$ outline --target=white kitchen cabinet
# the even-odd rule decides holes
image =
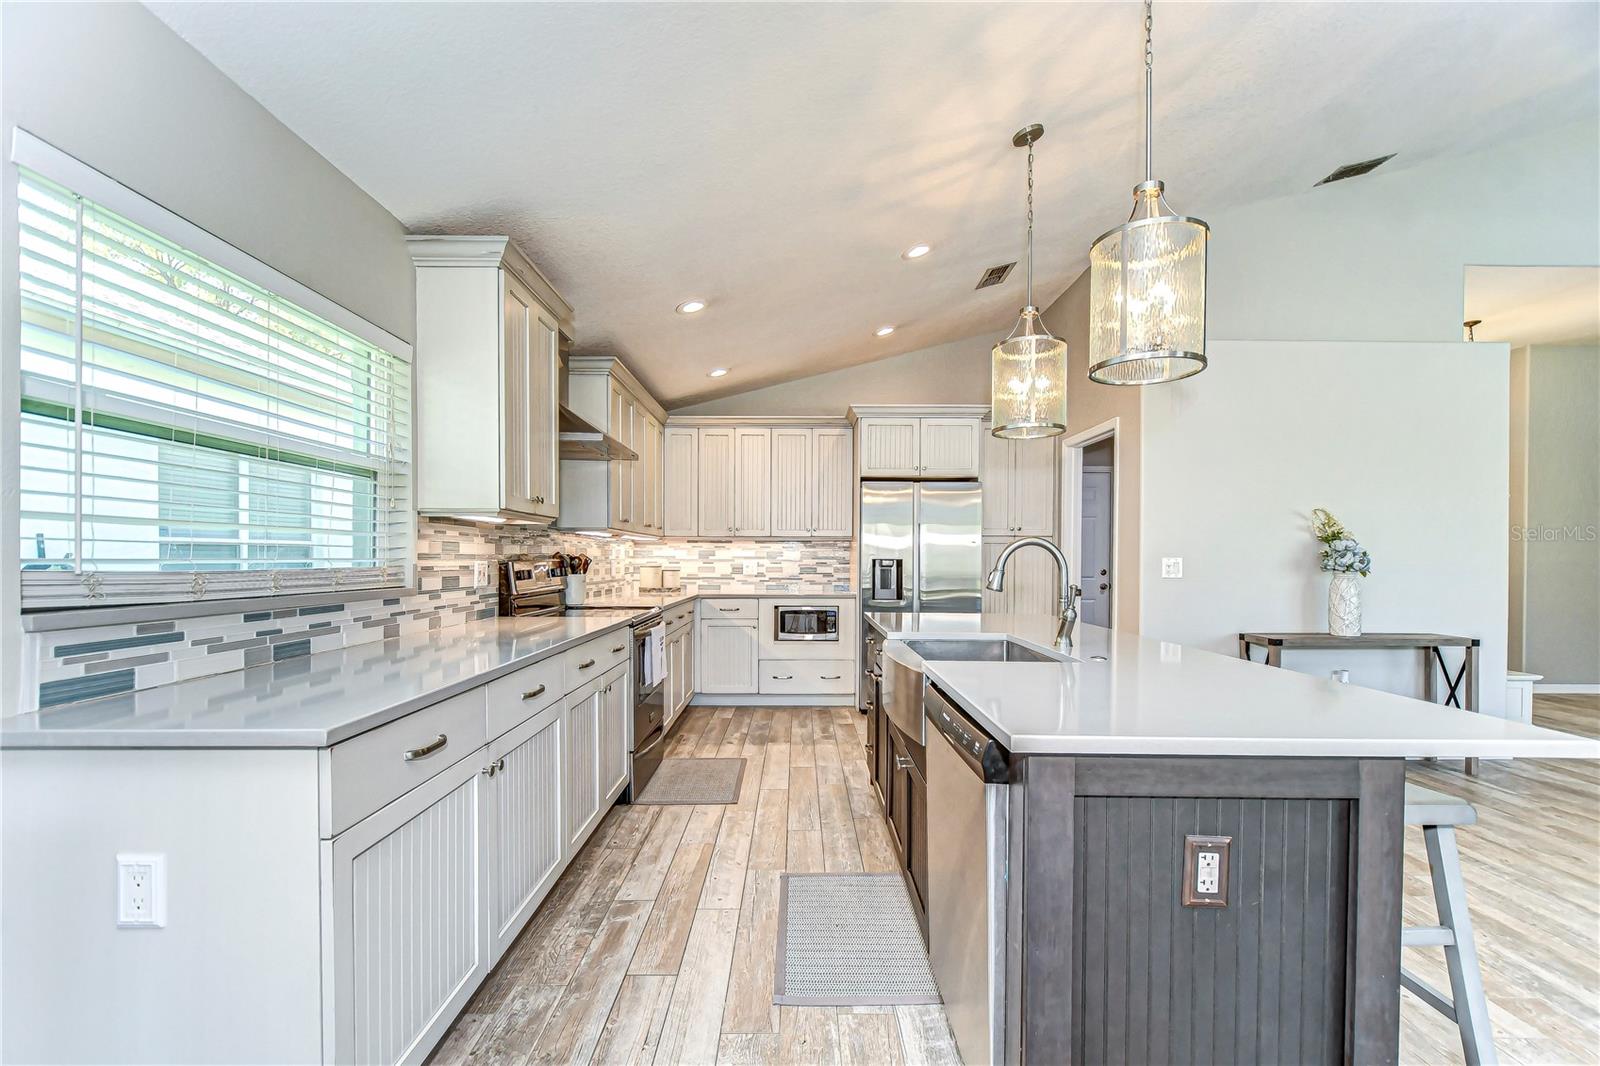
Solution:
[[[681,661],[683,679],[679,691],[680,703],[678,709],[679,713],[689,705],[696,693],[698,681],[698,666],[696,654],[697,640],[695,624],[691,622],[683,631],[683,644],[681,654]]]
[[[701,537],[731,536],[735,530],[735,429],[731,428],[704,428],[699,431],[698,498],[698,530]]]
[[[509,947],[562,872],[565,849],[561,804],[562,738],[562,708],[559,703],[537,714],[489,745],[487,764],[494,772],[487,774],[488,904],[490,950],[489,965],[493,966]]]
[[[695,673],[696,691],[710,694],[725,693],[753,693],[757,691],[758,650],[757,627],[755,619],[734,619],[702,618],[698,623],[696,637],[697,667]]]
[[[977,478],[980,472],[982,427],[980,421],[985,409],[969,405],[948,405],[932,408],[884,406],[852,407],[860,449],[860,477],[865,478]]]
[[[815,487],[815,510],[811,534],[816,537],[851,538],[854,532],[854,518],[853,435],[847,427],[817,427],[812,430],[813,454],[812,468]]]
[[[557,408],[560,334],[573,312],[532,264],[503,237],[407,237],[417,272],[416,410],[416,507],[420,513],[440,515],[490,515],[548,524],[559,515]]]
[[[662,467],[661,426],[665,413],[620,361],[610,357],[574,356],[568,360],[568,407],[637,454],[637,459],[603,461],[565,458],[561,463],[562,498],[558,524],[562,528],[580,530],[610,530],[659,536],[662,532]]]
[[[785,427],[771,429],[771,536],[803,538],[813,535],[816,488],[814,474],[813,430],[802,427]]]
[[[922,475],[926,477],[958,478],[979,476],[981,424],[977,419],[961,417],[927,417],[920,420],[920,459]]]
[[[627,784],[629,774],[628,755],[630,747],[631,703],[631,662],[615,668],[602,679],[598,738],[599,794],[602,800],[615,795]]]
[[[700,430],[690,427],[666,427],[663,438],[663,533],[670,537],[693,537],[699,535],[698,506],[698,445]]]
[[[921,419],[913,417],[863,417],[858,424],[862,477],[918,477],[921,473]]]
[[[483,935],[487,884],[484,876],[483,831],[487,749],[480,749],[323,845],[328,892],[325,896],[325,997],[331,1007],[331,1024],[324,1027],[324,1059],[330,1062],[421,1063],[488,972],[488,938]]]
[[[600,770],[599,765],[600,725],[603,683],[597,679],[569,695],[563,705],[562,793],[564,812],[564,851],[569,856],[576,853],[600,817]]]
[[[1033,535],[1051,537],[1055,534],[1057,506],[1057,449],[1053,438],[1022,440],[995,438],[985,424],[983,433],[981,482],[983,494],[983,534],[1016,537]]]
[[[735,431],[735,497],[734,501],[735,535],[749,537],[771,536],[771,429],[739,426]]]

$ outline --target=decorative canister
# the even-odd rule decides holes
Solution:
[[[567,574],[564,579],[564,601],[566,605],[571,606],[583,605],[586,601],[586,574]]]

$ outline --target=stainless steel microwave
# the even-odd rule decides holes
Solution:
[[[775,613],[774,635],[777,641],[828,641],[837,642],[839,638],[838,608],[829,606],[801,605],[783,606],[774,607]]]

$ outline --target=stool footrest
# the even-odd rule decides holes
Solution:
[[[1436,989],[1403,967],[1400,974],[1401,985],[1416,995],[1431,1007],[1444,1015],[1454,1023],[1457,1019],[1453,1001]]]
[[[1431,927],[1405,927],[1402,931],[1402,947],[1439,946],[1454,946],[1456,941],[1453,931],[1440,925]]]

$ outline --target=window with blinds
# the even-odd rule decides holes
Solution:
[[[24,608],[143,603],[397,586],[406,582],[414,528],[410,505],[410,367],[408,362],[61,186],[23,170],[18,191],[21,300],[21,557]]]

